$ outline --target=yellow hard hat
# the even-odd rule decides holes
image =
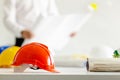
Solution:
[[[14,57],[19,49],[21,48],[16,46],[12,46],[8,48],[1,53],[0,58],[0,65],[1,69],[3,67],[10,67],[13,62],[14,58]]]
[[[94,10],[95,12],[98,8],[98,5],[95,3],[91,3],[90,6],[90,8]]]

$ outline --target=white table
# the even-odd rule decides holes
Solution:
[[[56,69],[60,71],[60,73],[52,73],[42,70],[34,70],[28,69],[24,72],[22,73],[14,73],[12,68],[6,69],[0,69],[0,80],[120,80],[120,72],[88,72],[85,68],[81,68],[73,67],[75,68],[69,67],[57,67]]]

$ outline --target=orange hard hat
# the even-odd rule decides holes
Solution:
[[[20,49],[17,53],[14,59],[13,65],[15,66],[19,66],[23,64],[30,64],[35,65],[41,69],[42,69],[52,72],[59,72],[55,70],[55,67],[53,57],[51,53],[46,45],[39,43],[34,43],[36,42],[25,45],[22,47]]]

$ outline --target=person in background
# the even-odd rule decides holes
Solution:
[[[37,26],[33,25],[37,23],[36,22],[39,20],[38,17],[42,19],[44,17],[46,17],[50,15],[57,15],[59,14],[54,0],[4,0],[4,14],[5,12],[4,20],[5,26],[11,31],[12,31],[16,38],[15,46],[21,46],[25,38],[26,39],[30,39],[35,35],[32,32],[32,30]]]

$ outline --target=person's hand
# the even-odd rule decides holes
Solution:
[[[28,30],[25,30],[21,32],[23,38],[27,39],[31,39],[33,37],[33,33],[32,32]]]
[[[74,37],[76,34],[76,32],[72,32],[70,35],[70,37]]]

